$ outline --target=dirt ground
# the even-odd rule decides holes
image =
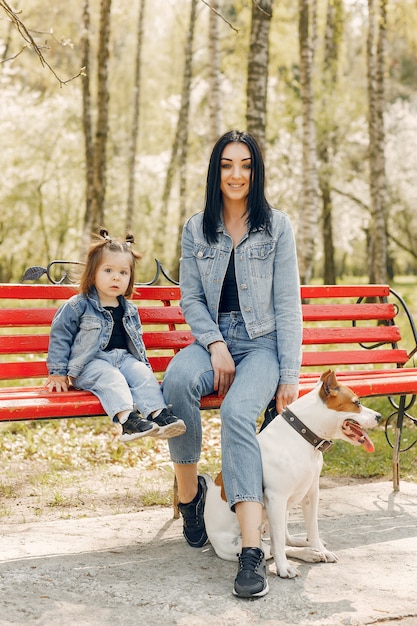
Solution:
[[[9,464],[0,481],[0,517],[3,522],[30,523],[37,521],[48,522],[61,519],[71,519],[132,513],[156,504],[170,507],[172,502],[173,474],[171,467],[165,464],[159,469],[144,469],[140,467],[103,466],[99,469],[90,467],[86,470],[73,470],[50,473],[47,461],[23,460]],[[354,484],[359,484],[372,481],[341,477],[335,478],[321,477],[321,489]]]
[[[11,465],[1,479],[0,504],[0,519],[5,522],[28,523],[39,521],[47,522],[62,519],[73,519],[83,517],[92,517],[135,512],[150,505],[155,501],[159,505],[169,506],[172,497],[173,473],[164,468],[162,471],[152,470],[144,472],[138,467],[128,468],[117,466],[104,466],[99,469],[91,467],[87,470],[49,473],[46,462],[23,461]]]

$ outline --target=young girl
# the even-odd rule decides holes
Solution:
[[[148,435],[166,439],[183,434],[186,430],[184,422],[172,414],[171,408],[167,406],[147,358],[142,336],[142,329],[137,307],[126,299],[131,296],[134,286],[134,265],[141,255],[131,249],[131,245],[134,241],[133,235],[128,235],[125,242],[110,238],[107,231],[103,229],[90,247],[79,287],[79,295],[74,296],[59,308],[52,322],[47,363],[49,375],[44,385],[51,391],[68,391],[68,381],[77,389],[89,390],[98,397],[105,411],[114,421],[121,424],[121,441],[129,441]]]

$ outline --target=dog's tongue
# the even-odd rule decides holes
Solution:
[[[345,420],[343,424],[343,431],[346,436],[353,440],[357,442],[364,447],[367,452],[374,452],[375,448],[373,443],[367,434],[367,433],[363,431],[357,423],[349,420]]]

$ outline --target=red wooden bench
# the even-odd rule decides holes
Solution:
[[[300,394],[305,394],[313,388],[325,368],[332,367],[337,371],[338,378],[353,389],[360,397],[388,396],[394,409],[386,423],[386,437],[393,450],[393,490],[399,490],[399,459],[403,421],[408,417],[415,426],[417,422],[408,412],[414,403],[417,392],[417,372],[410,360],[417,349],[417,335],[413,320],[403,300],[386,285],[302,286],[304,330],[303,341],[304,347],[302,369],[300,379]],[[76,292],[76,287],[67,285],[14,284],[0,284],[0,386],[0,421],[35,420],[104,415],[100,402],[89,392],[72,390],[67,393],[48,392],[39,382],[47,375],[45,359],[48,346],[50,324],[58,305]],[[139,307],[149,359],[156,374],[163,375],[174,353],[190,343],[193,337],[185,323],[178,303],[179,286],[138,286],[134,297]],[[219,408],[219,399],[215,394],[202,399],[202,408]],[[402,344],[404,331],[412,348],[406,349]],[[392,396],[399,398],[397,403]]]

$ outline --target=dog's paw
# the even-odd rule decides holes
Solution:
[[[280,564],[276,563],[276,569],[277,575],[281,578],[294,578],[300,575],[298,570],[289,561],[285,561]]]
[[[323,560],[325,561],[323,562],[334,563],[338,561],[338,558],[336,554],[326,550],[324,550],[323,553],[325,558]]]

